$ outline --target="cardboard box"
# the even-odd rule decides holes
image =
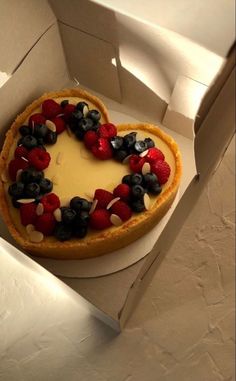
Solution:
[[[128,247],[110,255],[85,261],[55,261],[33,258],[77,292],[90,303],[96,316],[117,329],[121,329],[155,271],[171,245],[200,194],[206,182],[219,163],[234,133],[234,79],[235,71],[233,41],[233,33],[223,33],[218,46],[216,38],[204,40],[204,28],[212,20],[205,15],[202,35],[195,36],[186,25],[182,36],[178,27],[169,29],[169,21],[161,25],[149,19],[157,3],[151,2],[144,19],[127,11],[125,4],[119,1],[119,9],[110,2],[110,9],[88,0],[71,1],[57,0],[46,1],[24,0],[23,2],[3,1],[0,17],[1,26],[0,45],[0,95],[1,105],[0,122],[2,143],[5,132],[14,118],[26,105],[46,91],[55,90],[79,84],[96,94],[104,101],[114,122],[147,121],[157,124],[174,137],[180,147],[183,157],[184,172],[179,193],[174,205],[158,226],[147,235]],[[12,242],[4,226],[1,222],[0,233],[5,240]],[[11,252],[11,246],[1,240],[2,247]],[[194,10],[189,16],[189,26],[195,15]],[[9,27],[14,23],[14,31]]]

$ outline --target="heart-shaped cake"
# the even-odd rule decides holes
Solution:
[[[77,259],[93,257],[108,253],[125,246],[142,236],[158,223],[169,209],[175,198],[179,185],[182,171],[181,156],[177,145],[173,139],[156,126],[144,123],[115,125],[110,121],[106,108],[98,98],[81,89],[67,89],[62,91],[45,94],[30,105],[16,119],[7,133],[0,159],[1,180],[0,185],[0,207],[2,216],[12,236],[25,251],[34,255],[60,259]]]

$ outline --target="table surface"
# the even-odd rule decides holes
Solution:
[[[234,379],[234,217],[235,211],[234,200],[234,143],[232,143],[216,174],[212,178],[184,226],[171,250],[163,261],[140,303],[121,334],[117,334],[111,329],[91,316],[79,300],[50,275],[28,266],[27,262],[6,254],[3,249],[0,255],[0,381],[52,381],[56,380],[105,381],[229,381]],[[221,197],[223,188],[225,197]]]

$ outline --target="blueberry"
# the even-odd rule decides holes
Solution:
[[[50,130],[49,129],[44,139],[44,142],[48,144],[55,144],[57,141],[57,133]]]
[[[87,226],[83,226],[85,227],[79,227],[74,229],[73,231],[73,235],[77,238],[84,238],[87,234],[88,229]]]
[[[78,128],[82,128],[84,131],[85,132],[92,128],[93,127],[93,123],[92,119],[85,117],[87,118],[83,118],[79,120],[78,124]]]
[[[118,150],[114,152],[114,159],[117,161],[122,162],[129,154],[126,150],[122,149],[120,150]]]
[[[161,193],[162,189],[162,187],[157,183],[153,184],[153,185],[149,187],[148,191],[152,194],[153,194],[157,195]]]
[[[22,136],[31,135],[32,131],[32,130],[29,126],[25,125],[22,125],[19,129],[19,131]]]
[[[24,183],[20,182],[15,182],[9,186],[8,191],[9,195],[15,198],[15,199],[19,199],[19,198],[23,197],[24,193]]]
[[[73,112],[72,115],[72,119],[76,121],[78,121],[83,118],[83,114],[82,111],[78,110],[77,110]]]
[[[62,223],[58,223],[55,228],[54,233],[55,236],[58,240],[63,241],[69,240],[72,236],[72,232],[70,228],[71,227]]]
[[[131,206],[131,209],[135,212],[139,213],[144,211],[145,209],[145,208],[144,204],[142,200],[138,199],[138,200],[133,201],[130,206]]]
[[[148,189],[152,186],[158,182],[158,181],[157,177],[155,173],[150,172],[150,173],[145,174],[143,178],[144,183],[145,185]]]
[[[145,142],[145,141],[138,140],[140,141],[136,141],[134,145],[134,147],[136,151],[136,152],[141,153],[145,151],[145,149],[146,151],[148,147],[146,143]]]
[[[45,143],[44,142],[43,138],[37,138],[37,145],[38,143],[37,147],[41,146]]]
[[[37,147],[37,139],[31,135],[27,135],[23,137],[22,141],[22,145],[28,149],[33,149],[31,148]]]
[[[87,211],[83,211],[78,214],[77,215],[74,221],[73,225],[75,228],[76,229],[83,227],[87,227],[88,225],[90,216],[88,212]]]
[[[86,117],[91,119],[92,121],[96,123],[100,120],[101,116],[100,112],[98,110],[92,109],[94,110],[90,110],[86,116]]]
[[[76,196],[72,198],[70,202],[70,208],[72,208],[75,212],[79,212],[84,211],[86,212],[90,210],[91,206],[91,202],[87,201],[86,199]]]
[[[48,131],[48,129],[46,125],[42,124],[36,124],[34,127],[34,131],[33,133],[34,137],[39,138],[43,138],[47,135]]]
[[[124,136],[124,146],[129,149],[133,147],[136,141],[136,137],[137,133],[136,132],[132,132]]]
[[[26,197],[33,198],[37,197],[40,193],[40,187],[36,182],[32,182],[32,183],[27,184],[25,188],[25,193]]]
[[[150,138],[145,138],[144,141],[147,145],[147,147],[148,149],[154,147],[155,145],[154,141]]]
[[[62,222],[67,225],[71,224],[74,220],[76,216],[76,212],[72,209],[68,207],[64,207],[66,208],[61,209],[62,215]]]
[[[64,101],[61,101],[60,105],[63,109],[69,102],[68,100],[63,100]]]
[[[122,183],[129,185],[131,185],[131,181],[132,175],[125,175],[122,179]]]
[[[23,171],[21,174],[21,180],[24,184],[28,184],[34,182],[38,183],[43,179],[44,175],[45,174],[41,171],[38,171],[33,168],[28,168],[24,170]]]
[[[135,173],[131,175],[131,184],[134,185],[138,185],[142,184],[143,180],[143,178],[142,174],[136,173]]]
[[[46,178],[42,178],[40,182],[39,183],[40,189],[40,193],[47,193],[51,192],[53,188],[53,182]]]
[[[131,193],[134,199],[143,199],[144,193],[145,193],[144,188],[140,185],[134,185],[133,187],[132,185],[131,192]]]
[[[114,136],[116,137],[112,137],[110,140],[110,142],[114,150],[118,150],[122,147],[123,143],[123,137],[119,136]]]
[[[78,104],[77,102],[76,109],[83,113],[84,116],[85,112],[86,114],[89,108],[87,103],[85,102],[79,102]]]

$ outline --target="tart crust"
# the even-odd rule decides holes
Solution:
[[[7,169],[7,162],[10,150],[16,136],[19,128],[34,110],[38,108],[44,100],[49,98],[70,97],[79,97],[92,102],[102,114],[105,122],[109,122],[108,113],[103,103],[96,97],[83,90],[74,88],[76,89],[67,89],[56,92],[46,93],[30,105],[19,115],[8,130],[0,157],[0,172],[1,176],[0,187],[0,211],[4,221],[10,233],[17,243],[28,253],[37,256],[58,259],[81,259],[103,255],[126,246],[132,242],[139,238],[153,228],[167,212],[171,206],[177,193],[182,173],[182,168],[181,155],[178,147],[173,138],[162,131],[159,127],[145,123],[116,125],[118,132],[125,130],[130,130],[145,131],[157,136],[165,142],[174,155],[175,161],[175,174],[172,182],[169,187],[158,196],[151,209],[137,215],[132,216],[132,218],[118,227],[105,230],[92,235],[88,235],[81,240],[73,239],[63,242],[58,241],[53,237],[45,237],[43,241],[39,243],[33,243],[23,237],[17,229],[11,217],[5,192],[3,179]]]

